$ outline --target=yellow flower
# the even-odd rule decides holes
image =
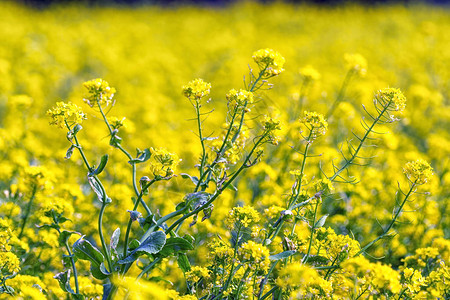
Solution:
[[[204,278],[208,278],[210,277],[209,272],[210,271],[206,268],[198,266],[193,266],[190,271],[186,272],[185,275],[187,280],[193,282],[197,282],[201,279]]]
[[[86,115],[83,112],[81,108],[74,104],[70,102],[66,103],[62,102],[57,102],[55,107],[47,111],[47,115],[53,120],[49,123],[52,125],[55,125],[61,128],[66,127],[66,121],[69,126],[75,124],[81,124],[84,119],[86,119]]]
[[[227,100],[231,106],[242,106],[246,104],[252,104],[254,101],[254,97],[252,92],[241,89],[238,91],[234,89],[231,89],[226,96]]]
[[[110,87],[108,82],[100,78],[98,78],[86,82],[82,85],[87,89],[88,93],[83,100],[90,106],[92,107],[97,104],[101,105],[105,104],[107,106],[111,104],[115,93],[116,93],[116,89],[114,87]]]
[[[410,181],[418,185],[421,185],[426,183],[430,180],[433,175],[433,170],[429,163],[422,159],[418,159],[418,160],[411,162],[406,163],[406,164],[403,170],[404,173]]]
[[[137,281],[135,278],[129,277],[113,277],[112,282],[118,287],[118,291],[116,295],[116,299],[125,299],[125,297],[128,293],[128,299],[133,300],[139,300],[154,299],[167,300],[169,299],[165,290],[159,285],[155,283],[148,281],[141,280]]]
[[[154,176],[160,176],[167,177],[173,175],[180,160],[176,154],[168,152],[165,148],[150,148],[151,155],[151,159],[150,168]]]
[[[311,137],[314,138],[318,136],[316,135],[325,135],[325,132],[326,134],[328,128],[328,124],[323,115],[316,112],[310,112],[306,111],[304,112],[304,116],[300,121],[300,122],[306,125],[311,131]]]
[[[191,81],[186,85],[184,85],[182,89],[183,91],[183,95],[188,98],[192,98],[196,100],[199,100],[204,97],[210,94],[211,84],[206,82],[201,79],[196,79],[192,81]]]
[[[261,49],[253,53],[253,59],[258,65],[261,71],[264,71],[263,76],[268,77],[279,75],[280,73],[284,71],[283,67],[285,62],[285,58],[281,54],[276,51],[266,48],[268,49]]]
[[[242,207],[235,207],[231,210],[227,219],[227,223],[229,227],[230,228],[231,228],[236,224],[239,226],[248,227],[257,222],[261,219],[260,218],[259,214],[253,207],[249,206],[244,206]]]
[[[248,262],[251,269],[256,270],[263,271],[265,274],[268,270],[270,262],[269,257],[270,253],[268,248],[261,244],[249,241],[241,246],[240,253],[240,259],[245,262]]]
[[[406,99],[402,92],[399,89],[395,88],[385,88],[383,89],[378,91],[375,96],[375,100],[379,102],[384,106],[388,106],[394,110],[400,112],[404,110],[406,106]]]

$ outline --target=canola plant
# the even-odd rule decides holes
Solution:
[[[427,6],[363,6],[323,7],[302,5],[242,3],[220,8],[143,6],[139,7],[88,7],[74,4],[38,10],[7,2],[0,4],[0,117],[0,219],[0,299],[423,299],[446,299],[450,297],[449,165],[450,21],[448,8]]]

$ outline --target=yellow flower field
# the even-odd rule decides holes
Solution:
[[[450,295],[450,105],[450,10],[446,7],[418,5],[365,7],[356,5],[333,7],[304,5],[241,3],[225,7],[87,6],[72,4],[39,10],[4,1],[0,5],[0,247],[0,299],[448,299]]]

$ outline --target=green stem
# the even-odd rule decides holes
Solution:
[[[132,167],[132,180],[133,186],[136,196],[139,196],[139,190],[137,186],[136,175],[136,165],[135,163],[131,163]],[[105,123],[106,124],[111,136],[112,136],[113,132],[109,123],[104,113],[99,101],[97,101],[97,105]],[[133,158],[129,153],[129,152],[124,149],[120,144],[115,145],[120,151],[126,155],[130,162]],[[141,199],[140,198],[140,202],[146,211],[148,215],[152,215],[151,211],[145,202]],[[132,209],[135,210],[137,209]]]
[[[334,175],[329,178],[330,181],[334,181],[339,174],[347,168],[355,160],[365,141],[368,137],[374,127],[378,122],[383,115],[387,110],[391,103],[391,100],[387,105],[383,107],[383,109],[376,118],[371,125],[366,131],[357,148],[350,159],[345,161],[347,162],[337,171],[336,171]]]
[[[240,281],[238,286],[237,289],[236,295],[237,299],[241,299],[239,298],[241,291],[241,289],[251,270],[248,266],[243,276]]]
[[[129,237],[133,220],[130,218],[128,222],[126,231],[124,243],[123,256],[124,258],[127,257],[128,253],[128,247]],[[136,199],[133,209],[134,212],[136,210],[143,196],[144,190],[148,189],[155,181],[153,178],[146,186],[145,186],[139,194],[137,200]],[[124,268],[125,267],[122,267],[122,272]]]
[[[276,286],[274,287],[265,294],[260,298],[257,300],[263,300],[267,298],[276,291],[278,287]]]
[[[365,246],[355,255],[355,257],[359,255],[364,252],[379,240],[385,237],[388,233],[395,223],[401,212],[407,200],[415,188],[416,186],[416,182],[415,182],[411,185],[410,189],[406,195],[399,208],[394,216],[394,217],[388,226],[383,232],[383,233]]]
[[[33,187],[29,202],[28,203],[26,210],[25,217],[24,215],[23,220],[20,232],[18,236],[19,240],[22,236],[25,228],[25,226],[30,214],[32,205],[37,191],[37,185],[34,184]]]
[[[73,258],[73,255],[68,244],[68,242],[66,239],[65,243],[65,247],[69,255],[71,261],[73,273],[74,280],[75,284],[76,294],[79,294],[79,286],[78,279],[77,270],[75,266],[75,262]],[[58,233],[61,234],[60,230],[61,229],[57,228]]]
[[[276,266],[279,260],[277,260],[273,262],[271,267],[270,268],[268,272],[262,280],[260,286],[260,290],[258,294],[258,300],[262,299],[261,296],[265,286],[271,273]]]
[[[107,257],[108,266],[111,274],[113,272],[112,263],[111,259],[110,254],[106,245],[103,233],[102,226],[102,222],[104,213],[107,203],[106,204],[106,199],[104,199],[100,210],[98,221],[98,226],[99,234],[103,249],[105,253],[106,259]]]
[[[209,206],[212,202],[216,200],[219,195],[233,182],[244,169],[248,167],[246,164],[249,162],[250,158],[255,150],[269,133],[265,132],[261,137],[255,144],[246,158],[241,166],[225,184],[219,189],[216,192],[206,203],[192,211],[186,214],[182,217],[173,223],[165,232],[168,233],[181,222],[193,215],[196,214],[205,208]],[[184,212],[184,209],[180,210]],[[179,214],[175,214],[175,216],[177,215]],[[167,220],[171,218],[167,218]]]
[[[311,231],[309,244],[307,252],[305,256],[302,261],[304,264],[308,261],[312,246],[312,243],[315,229],[315,225],[317,213],[318,208],[319,204],[319,199],[316,199],[316,204],[314,213],[312,226]]]
[[[146,266],[141,273],[137,276],[136,280],[138,280],[143,277],[142,276],[153,268],[161,259],[160,257],[156,258],[155,258],[153,262]]]
[[[236,108],[232,116],[229,127],[226,134],[222,144],[220,148],[214,161],[200,177],[194,192],[197,192],[203,180],[208,174],[208,173],[212,171],[214,167],[225,152],[226,150],[226,145],[234,123],[238,111]],[[240,121],[239,128],[237,132],[232,139],[233,143],[239,134],[243,124],[247,104],[247,100],[242,109],[242,116]],[[248,90],[253,93],[257,83],[261,80],[267,67],[267,66],[261,70],[258,76],[251,86]]]
[[[206,150],[202,132],[201,116],[200,111],[200,104],[198,100],[196,100],[196,106],[195,104],[197,119],[197,123],[199,135],[200,142],[202,147],[202,152],[200,168],[200,173],[199,177],[202,178],[203,178],[204,168],[206,161]],[[200,180],[199,179],[198,185],[200,184]]]

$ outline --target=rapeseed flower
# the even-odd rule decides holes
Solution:
[[[433,174],[433,170],[429,163],[422,159],[418,159],[418,160],[406,163],[406,164],[403,170],[404,173],[411,182],[418,185],[421,185],[426,183],[432,178]]]
[[[285,58],[278,52],[268,48],[266,49],[261,49],[253,53],[253,59],[258,65],[261,71],[263,71],[263,77],[270,77],[278,75],[285,70],[283,68],[285,62]]]
[[[83,100],[90,106],[92,107],[97,104],[103,106],[101,105],[109,106],[113,101],[114,94],[116,93],[116,89],[114,87],[110,87],[108,82],[100,78],[98,78],[86,82],[82,85],[87,89],[87,94]]]
[[[188,98],[190,99],[199,100],[204,97],[208,96],[210,94],[211,84],[206,82],[202,79],[199,78],[189,82],[188,84],[183,86],[182,91],[183,89],[183,95]]]
[[[66,122],[70,126],[74,124],[81,124],[84,119],[85,121],[86,117],[81,108],[74,104],[70,102],[66,103],[62,102],[57,102],[55,107],[47,111],[47,115],[52,118],[51,125],[55,125],[61,128],[66,127]]]

